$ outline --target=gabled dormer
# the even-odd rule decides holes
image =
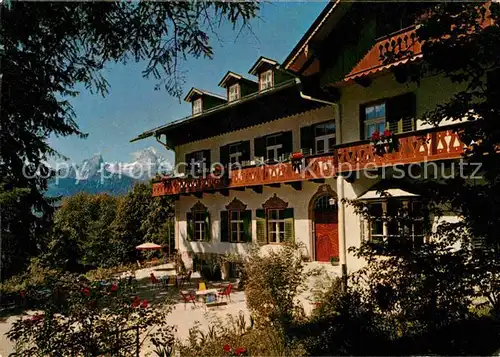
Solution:
[[[196,115],[200,114],[205,111],[222,104],[226,104],[226,99],[223,97],[217,94],[202,90],[192,87],[184,99],[184,101],[188,102],[192,104],[192,115]]]
[[[254,92],[257,92],[259,87],[257,83],[251,80],[247,79],[240,75],[230,71],[229,70],[220,82],[219,86],[226,89],[227,95],[227,101],[232,102],[236,101],[245,96]]]
[[[268,89],[274,87],[275,83],[275,70],[278,65],[278,62],[268,58],[261,56],[255,63],[249,71],[249,73],[258,77],[259,89],[260,91]]]

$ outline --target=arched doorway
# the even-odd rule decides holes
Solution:
[[[313,228],[314,257],[316,261],[327,262],[331,260],[331,258],[339,258],[338,227],[338,209],[336,195],[330,188],[323,187],[311,200],[311,217]]]

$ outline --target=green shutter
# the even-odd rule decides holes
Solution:
[[[187,234],[188,241],[193,239],[194,230],[194,227],[193,216],[191,212],[187,212],[189,213],[186,213]]]
[[[209,242],[211,239],[211,231],[210,216],[209,212],[205,212],[205,241]]]
[[[284,210],[285,228],[285,241],[293,242],[295,240],[294,233],[294,215],[293,208],[288,208]]]
[[[221,221],[220,219],[221,237],[221,242],[229,242],[229,236],[228,227],[229,229],[228,223],[229,225],[228,218],[228,211],[224,210],[220,212]]]
[[[240,158],[241,161],[249,161],[250,159],[250,141],[242,141],[241,144],[241,148],[242,154]]]
[[[265,148],[265,137],[258,137],[254,139],[254,152],[256,157],[264,157],[264,159],[266,155]]]
[[[246,210],[242,212],[241,212],[244,228],[244,241],[248,242],[252,242],[252,229],[251,225],[252,221],[252,211],[250,210]]]
[[[282,154],[284,154],[288,159],[289,153],[290,155],[293,151],[293,135],[292,131],[287,131],[282,133],[281,137],[282,149]]]
[[[211,150],[209,149],[205,150],[203,150],[203,157],[205,160],[206,169],[209,170],[210,170],[211,162]]]
[[[312,154],[314,151],[314,130],[313,126],[306,126],[308,127],[304,127],[300,128],[300,139],[301,149],[309,149]]]
[[[401,133],[415,130],[416,102],[415,93],[407,93],[402,95],[391,98],[387,101],[386,110],[387,120],[389,128],[393,133]]]
[[[266,244],[267,242],[266,225],[266,213],[264,209],[257,209],[256,212],[256,228],[257,242],[260,244]]]
[[[227,145],[223,145],[225,146],[220,147],[220,162],[224,167],[228,167],[229,159],[229,146]]]

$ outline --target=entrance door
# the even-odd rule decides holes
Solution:
[[[329,201],[331,197],[329,196],[322,196],[316,201],[314,209],[315,239],[315,249],[316,261],[326,262],[330,261],[330,257],[339,257],[338,234],[338,215],[336,206],[332,206]]]

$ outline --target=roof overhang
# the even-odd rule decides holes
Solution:
[[[219,83],[218,86],[224,88],[226,88],[226,85],[229,80],[233,79],[237,81],[242,79],[243,77],[240,75],[230,71],[229,70]]]
[[[183,100],[187,102],[192,102],[193,99],[200,96],[209,96],[226,101],[226,98],[220,95],[207,91],[199,89],[192,87]]]
[[[276,61],[266,57],[261,56],[254,64],[249,71],[249,74],[253,75],[257,75],[263,67],[274,67],[280,64]]]

